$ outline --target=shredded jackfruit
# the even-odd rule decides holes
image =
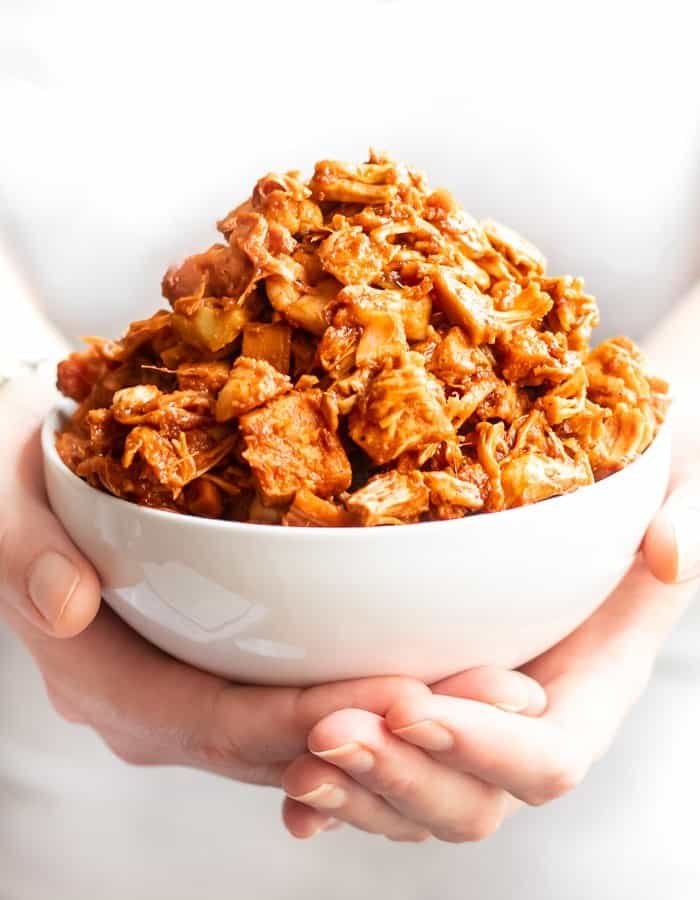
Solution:
[[[217,223],[223,240],[165,272],[161,291],[171,307],[131,325],[120,341],[87,338],[87,348],[58,364],[58,387],[79,406],[56,442],[64,463],[95,487],[140,504],[207,517],[292,526],[371,526],[456,518],[520,506],[574,490],[613,473],[636,459],[652,442],[668,408],[668,385],[648,372],[642,353],[628,338],[614,338],[590,350],[590,336],[599,319],[597,304],[578,277],[548,275],[543,253],[511,229],[494,221],[477,222],[443,189],[431,190],[422,173],[373,151],[365,164],[321,160],[308,182],[297,171],[267,174],[256,183],[250,197]]]

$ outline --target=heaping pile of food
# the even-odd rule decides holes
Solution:
[[[579,278],[547,275],[543,254],[516,233],[494,221],[477,222],[444,190],[430,190],[421,173],[374,152],[366,164],[320,161],[308,183],[296,172],[263,176],[248,199],[217,224],[224,240],[166,272],[161,288],[171,307],[132,325],[120,341],[87,338],[88,349],[59,363],[59,390],[80,404],[56,443],[63,461],[90,484],[137,503],[191,514],[250,522],[308,526],[382,525],[455,518],[520,506],[577,489],[628,465],[651,443],[666,411],[667,384],[647,374],[641,352],[628,338],[615,338],[589,350],[590,331],[598,322],[598,308]]]

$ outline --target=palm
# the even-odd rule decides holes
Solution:
[[[343,707],[357,706],[383,714],[398,696],[424,687],[405,678],[374,678],[317,687],[305,690],[236,685],[183,664],[153,647],[129,628],[104,604],[94,622],[80,635],[62,642],[37,632],[19,615],[12,616],[11,626],[22,636],[40,667],[54,706],[65,717],[91,726],[118,755],[130,763],[187,765],[205,769],[245,782],[278,785],[286,765],[305,750],[308,732],[319,719]]]

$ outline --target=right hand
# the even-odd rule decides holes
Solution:
[[[99,575],[76,548],[48,506],[43,484],[39,438],[33,418],[15,398],[25,393],[11,384],[0,391],[0,417],[11,425],[0,438],[0,610],[0,614],[29,649],[43,675],[51,702],[62,717],[92,726],[119,757],[136,764],[174,764],[200,767],[249,782],[277,784],[284,767],[306,748],[307,733],[324,714],[350,705],[384,712],[401,689],[427,690],[420,683],[401,678],[371,679],[305,690],[237,686],[172,659],[140,637],[100,602]]]
[[[49,400],[46,391],[36,404],[27,401],[32,389],[8,385],[0,391],[0,418],[9,425],[0,436],[0,613],[30,650],[43,676],[52,705],[66,719],[88,725],[98,733],[118,757],[137,765],[181,765],[208,770],[237,780],[279,786],[288,764],[306,753],[308,734],[317,722],[337,710],[354,707],[383,716],[393,704],[430,691],[423,683],[404,677],[381,677],[342,682],[305,689],[239,686],[176,661],[141,638],[100,602],[99,576],[72,543],[48,507],[43,485],[36,417]],[[366,803],[371,805],[371,829],[400,840],[423,839],[427,832],[401,815],[381,798],[367,794]],[[472,699],[509,703],[512,693],[521,696],[523,676],[503,672],[494,679],[478,674],[467,679]],[[290,830],[298,837],[308,837],[329,825],[331,815],[296,802]],[[543,704],[542,690],[535,687],[539,709]]]

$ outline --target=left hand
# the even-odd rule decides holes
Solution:
[[[675,479],[669,497],[647,532],[642,554],[618,588],[589,620],[562,642],[522,669],[545,688],[549,703],[546,712],[538,718],[484,703],[474,690],[475,682],[493,699],[498,680],[514,674],[495,670],[472,670],[444,680],[427,691],[399,698],[383,717],[353,708],[335,712],[320,721],[309,734],[309,754],[295,761],[284,775],[283,785],[288,795],[283,813],[286,826],[296,836],[306,836],[309,816],[316,825],[332,816],[370,832],[381,831],[377,811],[389,807],[417,825],[423,838],[432,835],[452,843],[487,838],[520,804],[538,805],[559,797],[579,784],[595,761],[607,750],[623,718],[646,686],[659,646],[697,588],[700,574],[700,473],[687,471]]]

